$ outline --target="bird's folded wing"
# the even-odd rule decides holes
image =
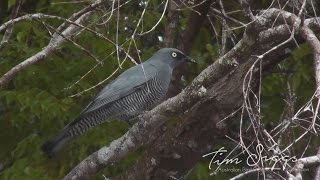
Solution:
[[[81,114],[87,113],[95,110],[109,103],[113,102],[134,92],[140,87],[144,86],[149,81],[156,76],[157,72],[157,71],[156,67],[149,65],[145,65],[144,70],[140,67],[142,66],[140,65],[132,67],[124,72],[113,81],[109,84],[103,89],[101,91],[89,105],[85,108]]]

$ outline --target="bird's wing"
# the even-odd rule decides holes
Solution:
[[[117,100],[130,94],[150,80],[154,77],[157,73],[158,72],[156,67],[150,64],[144,64],[144,71],[141,66],[142,65],[138,65],[130,68],[117,77],[117,78],[100,91],[93,101],[89,103],[89,105],[85,108],[81,114],[84,114],[95,110],[109,103]]]

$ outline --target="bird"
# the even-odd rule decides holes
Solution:
[[[128,121],[136,117],[163,100],[168,90],[173,71],[176,67],[185,62],[195,62],[194,60],[183,53],[179,50],[174,48],[163,48],[159,50],[147,60],[126,70],[102,89],[96,96],[73,121],[68,124],[55,135],[41,146],[42,151],[50,158],[66,144],[75,137],[102,123],[111,121],[112,120],[121,120]]]

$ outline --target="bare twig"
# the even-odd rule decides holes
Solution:
[[[115,43],[103,35],[89,28],[82,25],[81,24],[81,23],[84,19],[89,17],[89,15],[93,12],[88,12],[88,13],[81,16],[78,20],[74,22],[70,20],[65,19],[61,17],[49,15],[39,14],[26,15],[9,21],[1,26],[0,27],[0,31],[11,24],[13,24],[23,20],[28,20],[46,18],[52,18],[66,21],[72,25],[61,33],[55,33],[52,38],[48,45],[41,51],[35,55],[32,56],[14,67],[0,78],[0,87],[3,87],[2,88],[11,80],[22,70],[30,65],[35,63],[43,59],[48,55],[54,51],[56,47],[64,41],[64,37],[68,37],[75,33],[78,29],[80,27],[87,30],[97,36],[104,39],[105,40],[110,43],[122,50],[126,54],[126,58],[129,57],[131,61],[137,64],[133,58],[120,47]],[[60,32],[57,29],[56,32]],[[63,36],[60,35],[62,34]]]
[[[206,87],[212,82],[216,82],[217,78],[223,76],[222,70],[225,66],[229,67],[228,70],[235,68],[234,63],[232,59],[243,51],[252,50],[252,47],[255,43],[254,39],[256,39],[253,34],[247,35],[247,33],[241,41],[230,51],[219,60],[215,61],[215,63],[204,70],[186,89],[176,96],[167,100],[152,110],[139,117],[140,121],[131,128],[127,133],[117,140],[113,141],[108,147],[103,147],[98,151],[89,156],[71,171],[64,179],[81,178],[87,178],[102,168],[118,161],[130,152],[135,150],[142,145],[148,142],[152,142],[155,137],[152,135],[153,131],[162,125],[167,119],[170,114],[179,114],[183,112],[184,114],[193,113],[185,110],[192,108],[194,102],[205,102],[206,94],[208,91]],[[216,91],[212,90],[210,92],[218,93]],[[246,68],[250,68],[250,66],[245,66]],[[251,60],[249,64],[253,63]],[[263,20],[258,22],[264,22]]]
[[[9,81],[13,79],[16,75],[29,66],[42,60],[53,52],[60,44],[64,42],[64,38],[60,36],[54,36],[46,47],[41,50],[41,51],[30,57],[14,67],[6,73],[0,78],[0,87],[2,88],[6,85],[7,85]],[[70,36],[78,30],[77,26],[72,25],[61,33],[62,34],[67,37]],[[76,20],[77,25],[78,24],[83,23],[84,20],[89,17],[92,12],[88,12]]]
[[[0,43],[0,51],[1,53],[2,49],[6,46],[11,35],[13,30],[13,25],[11,25],[7,27],[5,32]],[[20,0],[16,1],[16,2],[11,14],[11,19],[13,19],[17,17],[22,1],[23,0]]]
[[[153,31],[159,24],[163,18],[167,8],[169,0],[166,0],[165,6],[161,16],[155,25],[149,30],[145,32],[142,32],[138,35],[144,35],[149,33]]]
[[[227,37],[226,33],[228,32],[225,31],[227,24],[226,19],[224,18],[222,19],[221,34],[221,47],[219,52],[220,56],[223,56],[225,54],[226,48],[226,43]],[[219,0],[219,4],[221,9],[221,11],[224,16],[226,16],[226,14],[223,4],[221,0]]]
[[[114,141],[108,146],[102,148],[89,156],[71,171],[69,173],[64,179],[70,179],[87,178],[94,174],[104,166],[118,161],[119,160],[128,153],[134,151],[150,138],[149,134],[151,129],[155,129],[165,122],[168,115],[168,110],[171,113],[175,113],[183,111],[184,108],[180,106],[182,105],[187,106],[199,100],[206,95],[206,91],[204,88],[200,87],[199,89],[189,88],[175,97],[168,100],[140,117],[140,121],[136,124],[125,134],[120,138]],[[170,110],[168,109],[170,106]]]
[[[241,6],[242,7],[244,12],[246,16],[250,18],[251,21],[254,21],[255,20],[255,16],[253,14],[251,10],[250,5],[248,1],[249,0],[239,0],[239,2]]]
[[[310,126],[316,134],[317,132],[317,131],[315,127],[315,123],[318,116],[317,117],[318,113],[320,104],[320,42],[312,30],[308,27],[310,25],[307,23],[305,23],[301,30],[302,35],[311,47],[313,51],[313,56],[315,69],[315,73],[316,85],[317,86],[316,91],[316,95],[315,95],[317,98],[318,99],[317,104],[312,122],[312,126]]]

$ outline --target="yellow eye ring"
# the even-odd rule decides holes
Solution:
[[[176,52],[172,52],[171,56],[172,54],[172,57],[176,58],[174,57],[177,57],[177,53]]]

